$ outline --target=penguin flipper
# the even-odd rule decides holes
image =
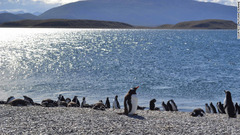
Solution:
[[[127,112],[131,112],[132,110],[132,105],[131,100],[128,100],[129,111]]]
[[[124,114],[128,115],[127,102],[126,104],[127,100],[125,96],[124,101]]]

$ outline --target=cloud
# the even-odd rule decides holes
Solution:
[[[38,1],[43,2],[47,4],[62,4],[60,5],[74,2],[80,1],[80,0],[32,0],[34,1]],[[84,0],[81,0],[82,1]]]
[[[237,1],[239,0],[198,0],[196,1],[206,2],[210,2],[222,4],[226,5],[237,6]]]

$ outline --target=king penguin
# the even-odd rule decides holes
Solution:
[[[225,91],[227,90],[224,91],[226,95],[224,103],[224,107],[225,111],[228,115],[230,118],[236,118],[237,116],[236,115],[236,111],[234,105],[232,101],[232,99],[230,91]]]
[[[126,95],[124,99],[124,114],[127,114],[125,115],[131,114],[131,115],[136,113],[137,108],[138,104],[138,100],[137,96],[136,91],[139,87],[138,85],[137,87],[131,88]]]

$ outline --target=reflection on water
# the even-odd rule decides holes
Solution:
[[[1,28],[0,37],[0,99],[5,99],[12,94],[18,97],[25,95],[31,96],[34,100],[39,101],[46,98],[56,98],[59,93],[72,98],[75,94],[80,98],[86,95],[88,102],[95,102],[101,99],[104,100],[108,95],[112,100],[117,93],[121,104],[123,102],[123,98],[129,88],[139,85],[140,87],[138,91],[140,105],[147,106],[149,101],[153,98],[157,98],[157,106],[160,106],[162,100],[175,99],[176,103],[180,105],[179,109],[188,110],[197,106],[203,106],[205,102],[214,101],[212,102],[222,101],[224,97],[223,89],[228,89],[232,92],[234,100],[239,101],[240,94],[239,93],[240,66],[239,43],[236,39],[236,31],[230,30],[131,30],[97,29],[46,29],[38,28],[34,29],[20,28]]]

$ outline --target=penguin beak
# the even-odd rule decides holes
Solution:
[[[224,90],[225,93],[228,93],[226,92],[228,91]]]
[[[136,90],[140,87],[138,86],[134,88],[136,89]]]

